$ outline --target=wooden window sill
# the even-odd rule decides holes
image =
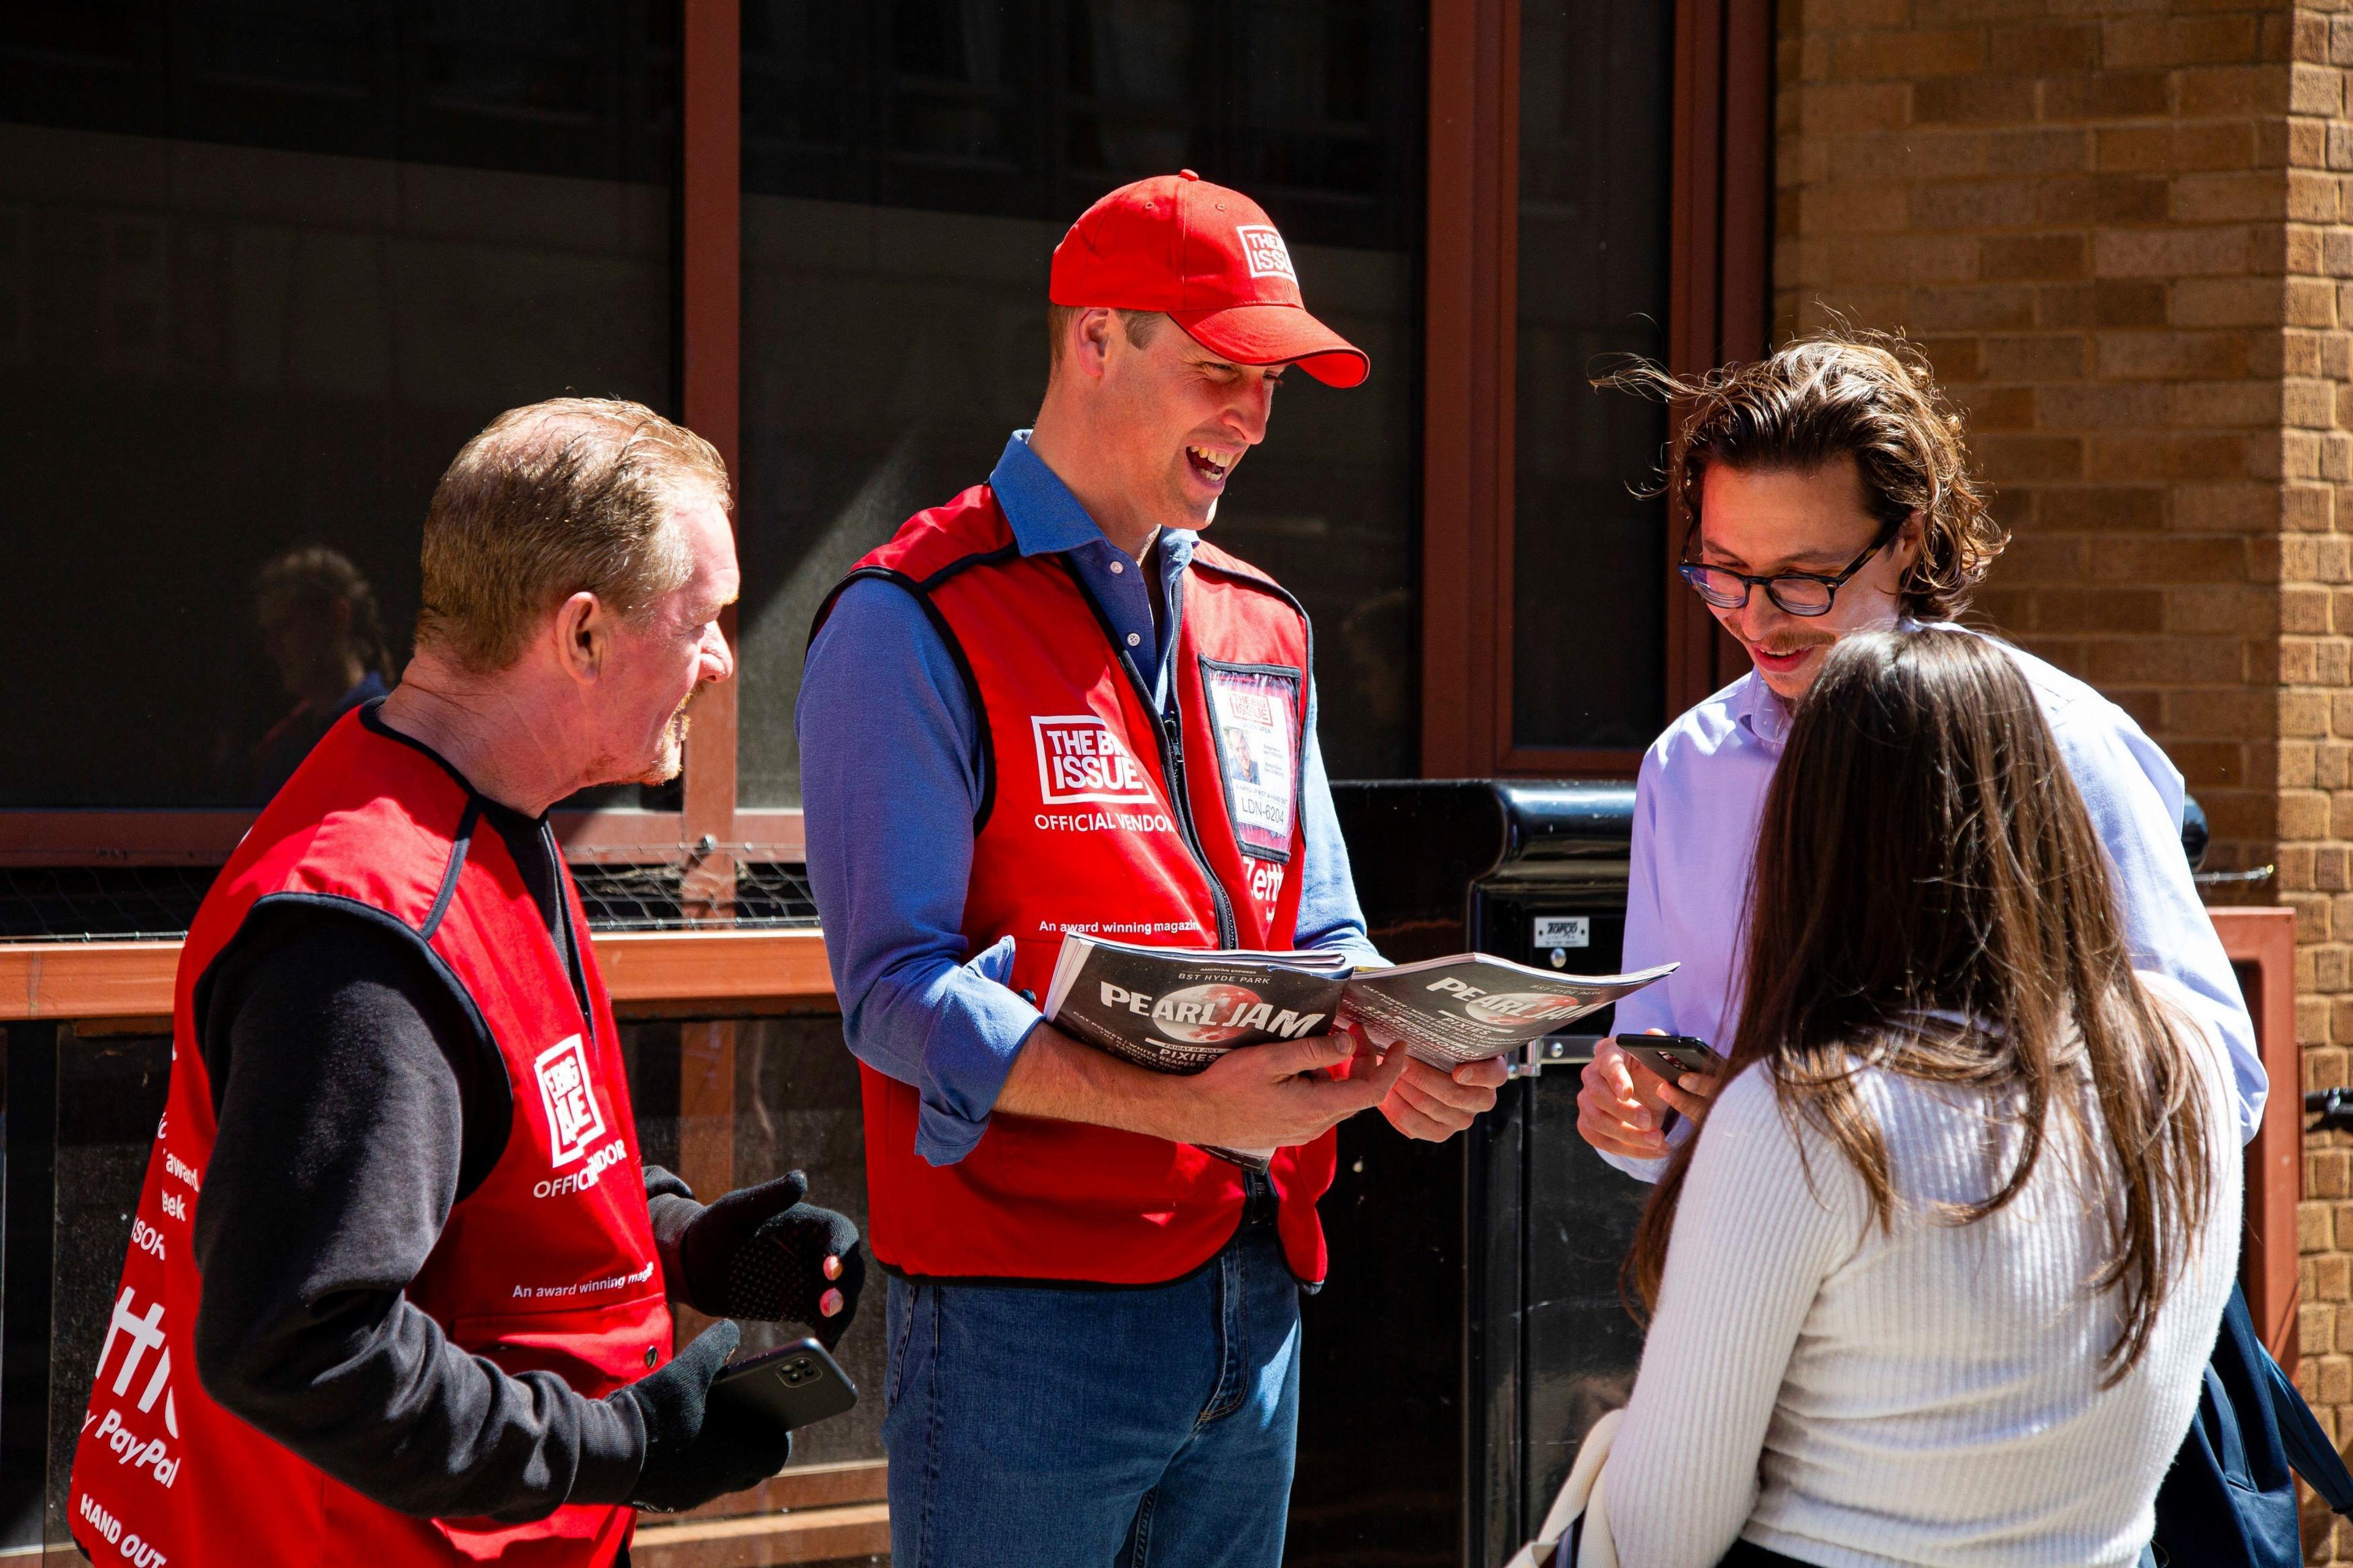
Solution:
[[[807,929],[738,931],[724,930],[608,933],[595,938],[596,952],[618,1011],[637,1016],[720,1011],[754,1015],[830,1009],[836,1003],[821,932]],[[92,1022],[169,1018],[179,942],[0,942],[0,1023],[36,1020]]]

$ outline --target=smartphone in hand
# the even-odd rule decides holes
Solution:
[[[1721,1075],[1726,1063],[1705,1042],[1685,1035],[1643,1035],[1619,1036],[1616,1042],[1622,1052],[1670,1085],[1677,1084],[1683,1073],[1698,1073],[1711,1077]]]
[[[849,1411],[858,1402],[858,1389],[816,1338],[805,1338],[779,1349],[727,1365],[712,1384],[711,1399],[754,1408],[790,1431]]]

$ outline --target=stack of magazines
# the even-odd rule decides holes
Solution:
[[[1043,1010],[1048,1020],[1070,1035],[1145,1068],[1180,1075],[1199,1072],[1231,1049],[1348,1028],[1384,1051],[1400,1045],[1419,1059],[1444,1070],[1503,1054],[1553,1033],[1674,971],[1672,963],[1631,973],[1591,977],[1546,972],[1483,953],[1463,953],[1393,967],[1357,969],[1341,953],[1321,951],[1268,952],[1148,947],[1070,932],[1063,940]],[[1215,1150],[1246,1165],[1263,1169],[1272,1152]]]

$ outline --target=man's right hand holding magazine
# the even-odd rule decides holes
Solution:
[[[1398,1132],[1413,1139],[1441,1142],[1467,1129],[1476,1118],[1495,1106],[1498,1090],[1509,1080],[1510,1069],[1505,1060],[1499,1058],[1463,1064],[1449,1072],[1418,1059],[1411,1059],[1380,1109]]]
[[[1379,1057],[1350,1033],[1333,1033],[1231,1049],[1198,1074],[1178,1076],[1147,1071],[1084,1044],[1041,1021],[1017,1056],[996,1105],[998,1111],[1105,1125],[1195,1145],[1262,1149],[1305,1144],[1354,1114],[1383,1104],[1406,1069],[1409,1054],[1398,1047]],[[1332,1076],[1345,1064],[1347,1077]]]

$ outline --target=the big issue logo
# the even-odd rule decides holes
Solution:
[[[1037,813],[1034,826],[1042,830],[1161,832],[1174,831],[1168,816],[1155,809],[1158,796],[1148,775],[1108,722],[1097,714],[1031,716],[1041,802],[1049,806],[1092,803],[1107,806],[1135,805],[1148,808],[1140,812],[1115,810]]]
[[[596,1185],[604,1171],[627,1159],[626,1141],[615,1137],[590,1154],[591,1146],[607,1134],[607,1121],[596,1096],[588,1056],[583,1037],[575,1033],[538,1055],[533,1065],[549,1131],[551,1169],[558,1171],[588,1153],[587,1163],[577,1171],[543,1179],[533,1186],[534,1196],[544,1198],[583,1192]]]

